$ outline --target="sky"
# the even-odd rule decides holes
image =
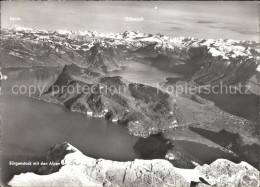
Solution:
[[[82,31],[87,30],[108,33],[108,32],[121,33],[128,30],[154,34],[158,33],[172,37],[187,36],[207,39],[211,38],[216,39],[221,38],[226,39],[249,40],[259,41],[259,3],[255,1],[200,1],[138,1],[50,1],[5,1],[1,3],[1,26],[5,28],[14,25],[18,25],[28,27],[35,29],[56,30],[78,30]],[[132,17],[132,21],[128,20]]]

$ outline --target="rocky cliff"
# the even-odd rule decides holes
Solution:
[[[259,171],[250,165],[244,162],[238,164],[222,159],[217,160],[209,165],[198,166],[194,169],[183,169],[177,168],[167,161],[159,159],[155,160],[137,160],[126,162],[117,162],[108,160],[91,158],[85,155],[74,147],[67,143],[61,143],[52,147],[48,153],[46,162],[61,163],[59,167],[53,166],[49,166],[41,168],[42,172],[49,173],[46,175],[37,175],[33,173],[26,173],[14,176],[12,180],[8,184],[12,186],[95,186],[166,186],[164,187],[171,186],[213,186],[217,187],[226,186],[234,187],[245,186],[257,187],[260,183],[259,178]]]

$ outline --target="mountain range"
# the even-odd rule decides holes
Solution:
[[[17,26],[1,30],[2,44],[0,50],[0,60],[3,68],[21,67],[58,66],[62,69],[56,81],[41,95],[34,95],[37,99],[60,104],[74,112],[78,112],[95,117],[102,117],[127,127],[130,134],[144,138],[135,147],[141,154],[143,149],[147,149],[153,155],[151,159],[165,158],[178,167],[193,168],[199,164],[203,164],[214,161],[215,157],[206,161],[201,157],[179,143],[184,140],[194,144],[199,144],[218,151],[227,158],[236,162],[245,161],[259,169],[259,158],[260,144],[259,137],[258,110],[260,67],[260,44],[252,41],[240,41],[228,39],[198,39],[190,37],[171,38],[160,34],[153,35],[132,31],[127,31],[123,33],[101,33],[90,31],[55,31],[35,30]],[[125,61],[133,61],[151,66],[163,71],[181,74],[180,78],[167,77],[166,81],[159,89],[154,86],[132,82],[120,76],[111,76],[107,74],[116,70],[122,70],[126,65]],[[222,94],[217,96],[208,94],[198,88],[205,86],[233,86],[235,91],[240,84],[242,93],[234,94]],[[167,150],[160,154],[154,153],[149,138],[158,135],[166,141]],[[98,92],[92,93],[79,92],[71,94],[68,89],[62,88],[76,85],[89,86],[97,85]],[[112,94],[100,92],[104,85],[127,88],[123,93]],[[188,91],[176,94],[178,86],[185,86]],[[168,86],[173,86],[173,95],[166,91]],[[234,104],[226,102],[230,100],[235,100]],[[256,103],[252,107],[250,103]],[[190,91],[191,87],[194,91]]]

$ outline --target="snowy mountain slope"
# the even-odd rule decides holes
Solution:
[[[214,187],[228,186],[232,187],[247,186],[256,187],[260,184],[259,173],[254,167],[244,162],[237,164],[224,159],[219,159],[209,165],[198,166],[194,169],[183,169],[177,168],[170,164],[168,161],[160,159],[152,160],[137,160],[126,162],[117,162],[108,160],[91,158],[82,154],[79,150],[67,143],[63,143],[59,144],[56,144],[49,152],[47,156],[47,162],[62,163],[62,166],[51,166],[43,167],[41,170],[46,172],[47,175],[37,175],[33,173],[26,173],[14,176],[12,180],[8,184],[12,186],[19,186],[22,184],[26,186],[81,186],[149,186],[153,185],[158,186],[180,186],[187,187],[194,183],[200,186],[216,186]]]
[[[62,30],[56,31],[35,30],[17,26],[10,27],[12,28],[2,30],[2,45],[0,50],[2,63],[3,67],[18,66],[30,66],[34,65],[47,66],[61,66],[74,63],[82,67],[86,67],[100,70],[102,72],[112,71],[121,68],[124,64],[125,59],[131,59],[141,63],[147,63],[160,69],[188,75],[188,77],[199,84],[218,84],[222,82],[226,84],[236,84],[240,82],[247,84],[256,76],[260,62],[259,43],[251,41],[239,41],[227,39],[220,39],[216,40],[210,39],[199,39],[188,37],[171,38],[160,34],[154,35],[137,32],[129,31],[122,33],[100,33],[93,31],[66,31]]]

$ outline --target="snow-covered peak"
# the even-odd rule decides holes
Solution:
[[[249,164],[245,162],[241,162],[237,164],[225,159],[218,159],[209,165],[205,164],[206,165],[196,167],[195,170],[199,173],[200,173],[202,178],[203,178],[211,184],[221,184],[225,183],[226,185],[224,186],[230,186],[228,185],[237,186],[256,186],[260,184],[259,177],[259,172],[254,167]]]
[[[136,36],[136,32],[130,31],[125,31],[123,34],[123,36],[127,37]]]
[[[147,37],[148,35],[144,33],[142,33],[138,31],[125,31],[125,32],[121,34],[123,38],[137,38],[135,39],[140,38]]]
[[[252,42],[246,42],[228,39],[198,39],[191,37],[180,37],[172,38],[168,36],[157,34],[154,35],[150,34],[142,33],[138,31],[126,31],[123,33],[101,33],[94,31],[76,31],[60,30],[53,32],[42,31],[40,30],[34,31],[33,29],[16,25],[11,27],[7,32],[11,37],[13,33],[16,37],[23,37],[28,39],[30,37],[34,40],[39,40],[46,39],[45,35],[52,35],[52,38],[58,39],[62,36],[62,40],[66,42],[66,39],[79,40],[89,41],[89,43],[97,41],[107,46],[105,43],[116,46],[119,45],[124,45],[128,48],[136,49],[151,44],[156,44],[155,48],[161,48],[165,51],[172,51],[176,48],[180,49],[180,50],[199,47],[203,46],[207,48],[209,54],[214,58],[222,57],[222,59],[226,60],[230,60],[235,59],[238,57],[253,58],[257,58],[257,47],[253,47],[256,52],[254,56],[251,53],[251,49],[253,49],[249,47],[256,44]],[[23,32],[26,34],[30,33],[32,36],[23,36]],[[12,33],[12,31],[21,31],[19,32]],[[84,47],[83,45],[84,50],[88,50]]]
[[[68,35],[72,34],[72,32],[67,30],[58,30],[57,33],[61,35]]]
[[[256,70],[260,72],[260,66],[259,64]]]
[[[70,144],[65,142],[67,145],[66,151],[67,149],[67,151],[80,152],[81,154],[81,151],[80,151],[76,148]]]
[[[31,28],[18,25],[13,25],[8,29],[15,31],[33,31],[33,29]]]

